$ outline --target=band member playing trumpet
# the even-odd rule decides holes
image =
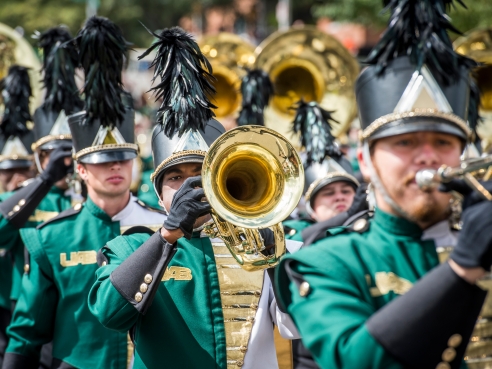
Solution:
[[[238,265],[221,238],[212,239],[200,232],[210,217],[211,206],[204,198],[200,174],[209,147],[225,130],[214,118],[209,97],[213,90],[210,65],[191,36],[176,27],[154,35],[158,40],[147,52],[158,48],[154,63],[156,76],[161,77],[161,83],[154,88],[163,101],[158,114],[158,124],[153,133],[152,143],[155,171],[151,177],[161,205],[169,214],[160,231],[147,233],[143,228],[134,229],[134,234],[119,237],[109,243],[100,251],[104,266],[97,271],[97,279],[89,295],[89,308],[104,326],[124,332],[130,330],[135,346],[134,369],[159,368],[165,365],[171,368],[278,368],[273,339],[273,324],[277,325],[284,337],[294,337],[295,332],[287,315],[278,310],[268,274],[264,270],[246,271]],[[262,233],[265,245],[270,245],[271,231]]]
[[[377,205],[372,221],[361,220],[310,247],[283,259],[276,275],[281,301],[295,321],[304,343],[321,368],[457,368],[461,366],[465,351],[486,294],[476,283],[492,265],[492,202],[467,201],[470,194],[465,197],[461,232],[457,237],[449,225],[451,195],[434,189],[420,190],[414,178],[421,169],[436,169],[443,165],[456,166],[460,165],[460,155],[472,137],[472,126],[476,123],[478,94],[470,77],[470,68],[476,63],[455,53],[446,31],[453,28],[444,12],[450,1],[391,1],[387,7],[391,10],[390,25],[367,60],[371,65],[360,74],[356,87],[356,94],[362,128],[362,147],[358,155],[362,173],[374,185]],[[440,265],[436,249],[440,246],[454,246],[450,260]]]

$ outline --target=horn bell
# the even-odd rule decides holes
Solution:
[[[0,79],[1,79],[7,76],[9,67],[13,65],[18,65],[29,68],[29,74],[33,97],[30,104],[32,112],[34,112],[34,108],[40,105],[42,100],[41,87],[41,77],[39,73],[41,69],[41,64],[30,44],[17,32],[15,30],[4,24],[0,23]]]
[[[202,170],[202,183],[205,195],[212,208],[213,225],[208,225],[203,231],[212,238],[220,236],[236,261],[247,271],[253,271],[274,267],[286,251],[285,238],[281,222],[288,217],[297,205],[302,195],[304,184],[304,172],[300,157],[288,140],[276,132],[263,126],[248,125],[235,128],[223,134],[213,143],[204,159]],[[259,229],[268,227],[273,233],[273,245],[266,245]]]
[[[265,125],[275,130],[289,139],[297,148],[299,144],[299,139],[292,131],[292,122],[295,115],[295,110],[291,108],[301,99],[307,102],[316,101],[326,110],[336,110],[334,117],[340,124],[334,124],[333,134],[337,137],[346,132],[357,113],[354,88],[355,82],[359,72],[359,66],[357,61],[341,43],[333,37],[318,30],[314,27],[306,26],[301,28],[292,28],[286,31],[281,31],[273,34],[263,41],[256,49],[256,67],[262,69],[268,73],[274,85],[275,94],[265,112]]]
[[[213,75],[216,79],[215,83],[216,93],[212,100],[217,107],[214,111],[216,115],[216,119],[229,129],[236,125],[234,123],[240,109],[242,100],[240,92],[241,81],[246,73],[246,68],[251,68],[254,64],[255,59],[254,50],[254,46],[236,35],[224,32],[217,35],[202,37],[198,43],[202,52],[211,63],[213,71]]]

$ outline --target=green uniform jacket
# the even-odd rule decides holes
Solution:
[[[305,219],[301,219],[297,220],[289,220],[282,223],[284,227],[285,234],[285,238],[291,240],[303,242],[302,231],[306,228],[314,224],[314,221],[309,220]]]
[[[127,353],[127,334],[105,329],[90,312],[87,303],[87,294],[94,281],[94,274],[98,267],[96,260],[97,252],[106,242],[120,235],[120,222],[113,222],[109,216],[88,198],[79,211],[70,208],[71,215],[64,214],[38,229],[30,228],[21,230],[21,236],[30,254],[30,272],[24,276],[22,283],[22,292],[17,304],[8,332],[10,339],[7,352],[30,357],[39,357],[40,346],[53,340],[53,357],[80,369],[126,369]]]
[[[97,280],[89,295],[89,306],[92,312],[104,326],[124,333],[134,327],[135,354],[134,369],[154,369],[168,368],[190,369],[199,368],[203,369],[226,368],[226,344],[218,276],[212,246],[209,238],[200,238],[199,233],[195,233],[190,241],[180,237],[177,243],[177,252],[169,263],[168,270],[175,266],[183,268],[181,274],[165,274],[163,279],[169,278],[165,282],[161,282],[151,306],[144,316],[116,290],[111,282],[110,275],[126,258],[149,238],[149,234],[136,234],[119,237],[108,243],[108,247],[102,250],[109,263],[97,271]]]
[[[381,211],[377,211],[367,231],[360,233],[345,233],[340,228],[329,231],[336,236],[329,236],[315,244],[283,259],[282,264],[277,270],[276,280],[280,290],[280,297],[296,324],[304,343],[321,367],[332,369],[343,368],[374,369],[384,368],[389,369],[401,367],[370,334],[365,324],[369,317],[383,306],[409,290],[415,282],[439,263],[434,242],[421,240],[422,231],[417,225],[402,218],[395,217]],[[289,263],[293,273],[299,273],[308,284],[298,286],[287,277],[284,266],[287,260],[294,260]]]
[[[7,288],[1,287],[0,306],[5,307],[7,302],[10,310],[11,304],[10,300],[18,300],[20,293],[21,281],[24,268],[24,245],[21,239],[18,229],[12,225],[0,214],[0,233],[3,237],[0,237],[0,249],[9,250],[13,256],[14,264],[13,271],[11,268],[12,278],[12,286],[9,298]],[[65,191],[53,186],[40,203],[23,228],[33,228],[57,215],[71,206],[71,197],[65,195]],[[4,200],[11,196],[13,192],[5,193],[0,196],[0,201]]]

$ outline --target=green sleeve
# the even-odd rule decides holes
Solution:
[[[4,249],[9,250],[13,248],[17,245],[20,241],[19,229],[14,226],[0,214],[0,233],[3,237],[0,237],[0,249]]]
[[[55,313],[58,300],[58,295],[56,287],[49,271],[44,271],[35,260],[31,259],[29,274],[24,274],[22,281],[22,290],[14,311],[12,321],[8,329],[9,343],[6,351],[12,353],[30,357],[39,358],[41,346],[46,343],[52,340],[55,317]]]
[[[301,274],[303,278],[310,286],[310,293],[305,297],[300,296],[298,287],[294,282],[290,282],[290,292],[292,296],[292,302],[287,309],[297,325],[303,341],[321,368],[334,369],[350,368],[367,369],[398,369],[402,367],[375,341],[366,328],[365,322],[375,311],[374,307],[366,301],[357,285],[343,266],[318,269],[299,262],[291,263],[293,271]]]
[[[4,249],[8,250],[12,249],[16,245],[17,245],[20,239],[19,233],[19,229],[14,226],[0,213],[0,233],[3,237],[0,237],[0,249]],[[7,192],[0,195],[0,202],[10,197],[14,192]]]
[[[111,282],[110,277],[111,273],[128,257],[132,250],[126,241],[124,237],[119,237],[111,242],[111,248],[105,247],[101,251],[107,260],[107,265],[100,267],[96,272],[96,281],[89,292],[88,301],[88,305],[91,312],[100,322],[103,326],[122,332],[128,332],[136,322],[139,316],[139,314],[132,304],[127,301],[116,289]]]

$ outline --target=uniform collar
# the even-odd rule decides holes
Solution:
[[[404,218],[389,214],[379,209],[376,208],[373,222],[383,229],[385,231],[392,234],[406,236],[410,236],[416,238],[420,238],[423,232],[421,228],[416,224]]]
[[[50,190],[49,192],[53,194],[64,195],[66,191],[66,190],[61,189],[54,185],[53,185]]]
[[[118,213],[111,218],[112,221],[120,221],[130,216],[133,210],[133,208],[136,202],[137,198],[130,194],[130,198],[128,204]],[[144,220],[141,221],[144,222]]]
[[[84,207],[93,215],[98,218],[105,221],[111,222],[111,219],[107,213],[106,213],[100,208],[91,200],[90,196],[87,196],[87,199],[85,203],[84,202]]]

